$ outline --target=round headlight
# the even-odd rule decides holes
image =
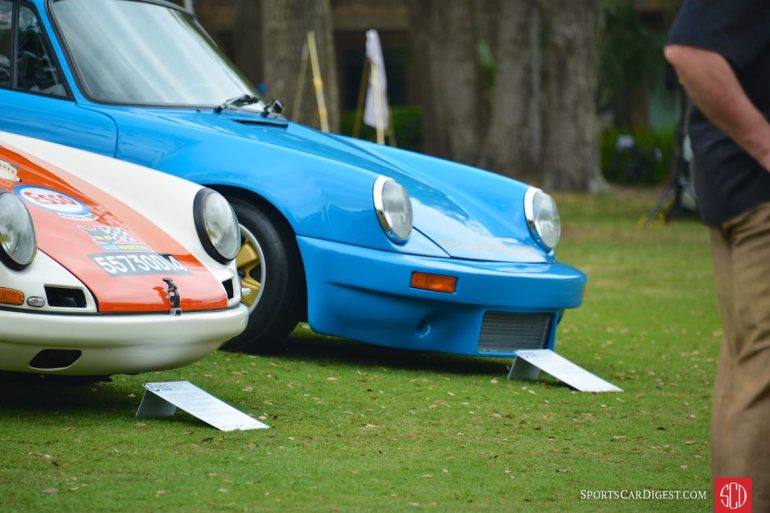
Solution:
[[[225,264],[235,259],[239,252],[241,244],[240,230],[236,215],[227,200],[219,193],[211,189],[204,188],[199,191],[195,197],[193,206],[196,229],[202,244],[207,253],[218,262]]]
[[[413,215],[411,201],[405,188],[392,179],[384,176],[379,176],[374,183],[373,194],[375,210],[380,225],[388,237],[395,242],[402,243],[408,239],[411,233],[413,224]]]
[[[0,260],[9,267],[15,270],[21,270],[30,264],[36,255],[37,247],[36,236],[33,221],[29,212],[21,200],[16,195],[0,190]]]
[[[548,250],[554,249],[559,242],[561,230],[559,213],[555,203],[551,196],[536,188],[532,187],[526,191],[524,205],[526,218],[531,231],[536,240]]]

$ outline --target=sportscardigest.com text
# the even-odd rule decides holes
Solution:
[[[580,495],[580,500],[708,500],[708,492],[705,490],[655,490],[646,489],[642,490],[581,490]]]

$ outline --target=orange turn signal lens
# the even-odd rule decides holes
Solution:
[[[454,293],[456,288],[457,277],[430,274],[419,272],[412,272],[411,287],[420,289],[446,293]]]
[[[22,305],[24,301],[24,293],[13,289],[5,288],[0,288],[0,303],[15,305]]]

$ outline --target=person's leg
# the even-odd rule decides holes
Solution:
[[[727,241],[729,253],[728,266],[722,269],[727,275],[716,277],[720,307],[725,325],[725,342],[720,359],[717,381],[720,397],[715,396],[715,413],[712,428],[715,477],[752,477],[754,511],[770,511],[770,204],[763,204],[727,223],[722,228]],[[715,262],[723,259],[715,255]],[[724,283],[728,278],[732,284]]]
[[[730,377],[733,373],[731,366],[733,360],[729,342],[735,338],[733,331],[732,314],[733,297],[732,290],[732,265],[729,246],[726,236],[720,228],[710,228],[711,245],[716,293],[723,327],[723,335],[719,354],[712,410],[712,417],[710,438],[711,442],[711,468],[712,476],[727,476],[724,469],[723,456],[729,454],[729,447],[723,447],[723,441],[727,439],[724,433],[724,419],[726,412],[726,407],[731,401],[731,382]]]

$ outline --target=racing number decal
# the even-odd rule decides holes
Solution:
[[[89,255],[92,260],[111,276],[121,276],[167,274],[191,274],[188,269],[172,255],[146,252],[135,253],[122,252],[118,253]]]

